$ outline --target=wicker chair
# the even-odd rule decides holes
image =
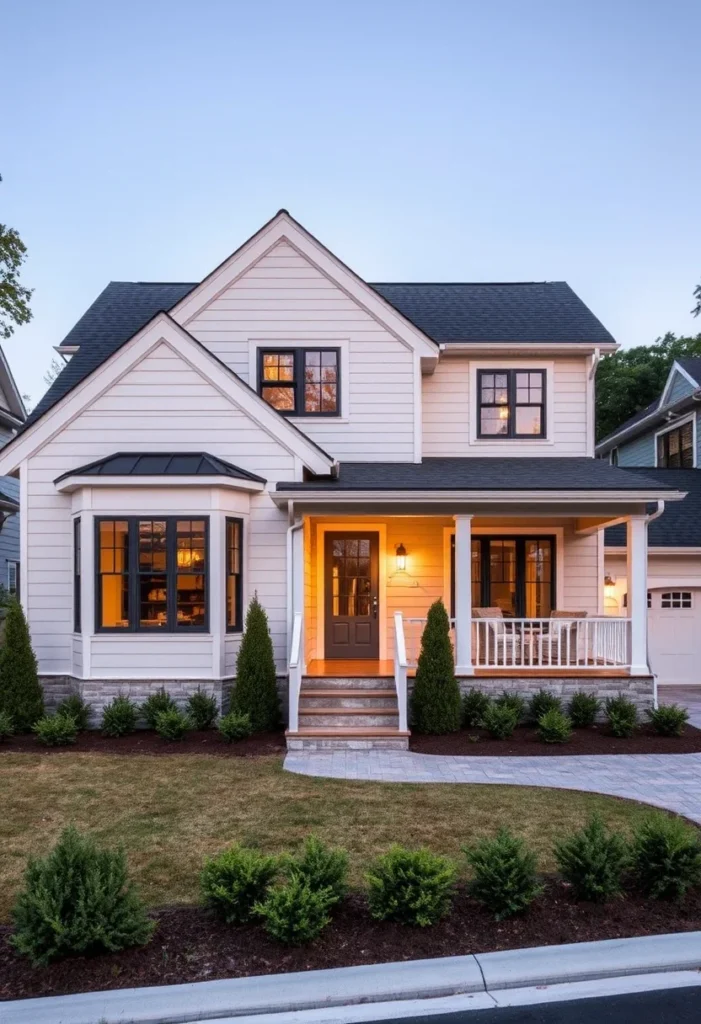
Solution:
[[[485,608],[472,608],[473,619],[488,620],[483,628],[477,623],[473,623],[473,649],[477,663],[490,664],[514,665],[521,662],[521,636],[515,626],[504,619],[502,609],[498,607],[489,607]]]
[[[541,633],[537,640],[538,663],[542,665],[561,665],[567,667],[576,667],[578,663],[580,629],[577,621],[587,617],[587,611],[574,611],[559,610],[551,612],[551,621],[548,632]]]

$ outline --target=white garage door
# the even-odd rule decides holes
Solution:
[[[701,588],[680,589],[650,590],[648,595],[649,615],[649,648],[651,668],[657,675],[659,684],[699,684],[701,680]]]

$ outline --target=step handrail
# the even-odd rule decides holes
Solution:
[[[395,642],[394,653],[394,675],[398,709],[399,714],[398,727],[400,732],[408,732],[408,714],[407,677],[408,667],[405,632],[404,631],[403,614],[397,610],[394,614]]]
[[[299,701],[301,689],[303,664],[302,653],[303,627],[303,618],[302,614],[296,614],[294,618],[289,665],[289,731],[294,733],[298,732],[299,714]]]

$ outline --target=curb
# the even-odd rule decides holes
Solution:
[[[486,993],[510,989],[618,978],[629,975],[701,970],[701,931],[534,948],[464,956],[185,984],[0,1002],[0,1014],[3,1024],[124,1024],[176,1024],[368,1004]]]

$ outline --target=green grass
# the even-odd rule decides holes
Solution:
[[[642,805],[593,794],[506,786],[390,784],[317,779],[283,773],[280,758],[247,759],[184,755],[152,757],[64,753],[56,755],[0,754],[0,920],[6,920],[29,853],[45,853],[69,821],[94,833],[101,842],[125,846],[133,872],[150,906],[198,900],[198,874],[203,858],[237,839],[274,853],[297,845],[310,830],[350,851],[352,883],[359,885],[369,860],[395,842],[426,846],[455,858],[464,870],[460,846],[507,825],[535,847],[543,870],[552,870],[552,841],[564,831],[581,826],[594,810],[610,825],[627,830],[649,810]]]

